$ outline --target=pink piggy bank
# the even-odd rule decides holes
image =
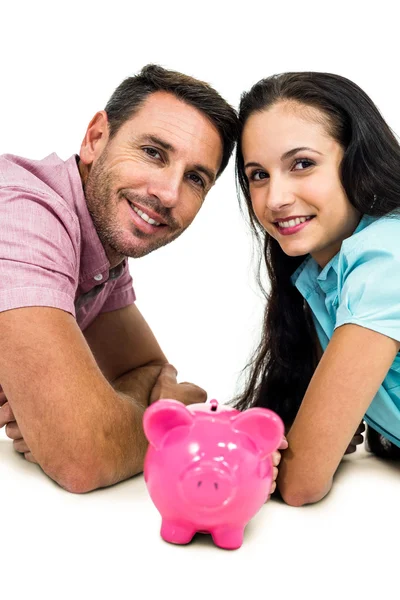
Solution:
[[[267,500],[272,482],[272,462],[270,454],[278,448],[284,434],[284,427],[280,418],[272,411],[262,408],[253,408],[243,412],[221,405],[215,400],[205,403],[186,406],[176,400],[162,399],[151,405],[144,413],[144,431],[150,443],[145,460],[144,475],[150,496],[162,516],[161,535],[164,540],[177,544],[189,543],[196,532],[210,533],[215,544],[221,548],[236,549],[242,545],[245,526]]]

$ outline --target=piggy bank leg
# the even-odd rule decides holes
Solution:
[[[161,536],[165,541],[176,544],[185,544],[189,543],[192,539],[196,531],[193,527],[188,524],[176,523],[175,521],[171,521],[163,519],[161,527]]]
[[[239,527],[235,528],[231,527],[220,527],[215,529],[211,532],[214,543],[218,546],[225,549],[236,549],[242,546],[243,541],[244,531],[244,527]]]

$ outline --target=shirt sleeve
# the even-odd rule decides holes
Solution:
[[[116,281],[115,285],[111,293],[103,305],[100,313],[108,312],[129,306],[135,302],[136,298],[135,291],[134,293],[132,278],[129,271],[128,260],[127,260],[123,271],[120,277]]]
[[[80,229],[77,220],[62,203],[38,190],[33,191],[12,187],[0,188],[0,312],[20,307],[45,306],[62,309],[75,316],[74,302],[79,262],[77,251],[79,244]]]
[[[360,249],[353,249],[343,260],[343,268],[339,283],[338,305],[335,328],[345,324],[356,324],[375,331],[394,339],[400,342],[400,248],[390,239],[388,244],[383,240],[373,240],[371,244]]]

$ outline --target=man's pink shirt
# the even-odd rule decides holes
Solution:
[[[10,155],[0,156],[0,312],[21,307],[42,306],[57,308],[68,312],[75,317],[81,330],[86,329],[100,313],[122,308],[133,303],[135,298],[127,260],[118,267],[112,270],[87,208],[75,155],[63,162],[55,153],[42,160],[36,161]]]

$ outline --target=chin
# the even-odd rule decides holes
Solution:
[[[286,248],[281,246],[281,247],[283,251],[287,256],[294,257],[305,256],[310,253],[310,249],[298,248]]]

